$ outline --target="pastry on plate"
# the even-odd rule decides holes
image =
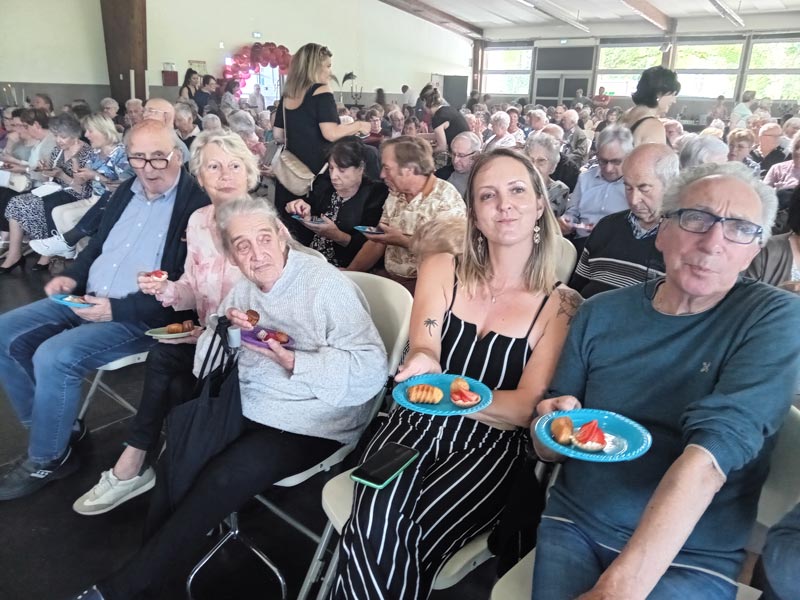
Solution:
[[[418,384],[408,388],[407,392],[408,400],[414,403],[431,404],[437,404],[442,400],[444,393],[441,389],[435,386],[427,384]]]

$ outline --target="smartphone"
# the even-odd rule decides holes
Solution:
[[[419,456],[419,451],[397,443],[390,442],[373,455],[350,474],[351,479],[357,482],[376,489],[383,489]]]

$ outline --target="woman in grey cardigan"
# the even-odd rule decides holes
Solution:
[[[252,331],[246,310],[259,312],[259,326],[286,332],[294,339],[293,349],[285,348],[277,340],[268,340],[265,347],[245,343],[238,362],[244,427],[242,434],[204,467],[177,508],[128,564],[104,581],[83,592],[82,600],[127,599],[158,590],[168,576],[188,574],[188,563],[209,530],[259,492],[279,480],[312,467],[359,436],[369,414],[368,400],[379,391],[388,374],[385,350],[360,290],[331,264],[301,249],[290,237],[271,206],[250,198],[231,202],[217,209],[216,217],[225,252],[245,277],[231,291],[219,307],[237,327]],[[199,338],[194,370],[198,372],[212,336],[210,329]]]

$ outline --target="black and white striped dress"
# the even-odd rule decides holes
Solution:
[[[368,600],[415,600],[428,598],[437,573],[445,562],[467,542],[495,524],[505,505],[512,474],[525,449],[523,429],[501,430],[467,417],[428,416],[398,406],[368,445],[364,460],[390,441],[416,448],[421,456],[383,491],[356,485],[352,515],[342,533],[338,567],[331,598]],[[511,390],[516,388],[532,352],[527,337],[547,301],[545,297],[524,338],[514,338],[490,332],[479,340],[475,324],[462,320],[452,312],[452,303],[445,314],[440,361],[443,372],[464,375],[480,380],[493,390]]]

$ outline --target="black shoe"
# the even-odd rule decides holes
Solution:
[[[49,269],[49,262],[46,264],[42,264],[38,263],[34,264],[31,268],[31,271],[36,272],[45,271]]]
[[[24,497],[37,491],[52,481],[65,478],[75,472],[79,467],[79,458],[70,447],[61,459],[47,463],[35,463],[26,457],[20,459],[6,470],[0,479],[0,500],[9,500]]]
[[[86,437],[88,433],[88,429],[83,419],[77,419],[73,422],[70,439],[70,446],[75,447],[75,445],[83,441]]]
[[[73,596],[68,600],[105,600],[105,598],[95,585],[75,596]]]
[[[7,274],[12,272],[15,268],[19,267],[21,271],[25,271],[25,256],[22,256],[21,258],[11,265],[7,267],[0,267],[0,274]]]

